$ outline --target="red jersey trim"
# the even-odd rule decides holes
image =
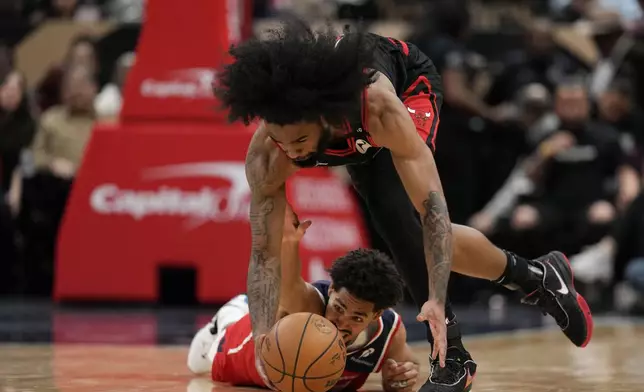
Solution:
[[[409,54],[409,48],[406,42],[395,39],[389,37],[387,38],[393,45],[398,46],[400,45],[403,53],[406,56],[410,55]]]
[[[384,325],[381,317],[378,319],[379,323],[379,327],[377,332],[369,341],[369,342],[357,349],[350,352],[347,352],[347,355],[350,355],[358,351],[363,350],[373,343],[377,338],[379,338],[382,333],[384,329]]]
[[[394,320],[395,325],[390,332],[381,355],[376,365],[374,372],[376,373],[380,372],[383,363],[389,352],[392,339],[395,335],[399,329],[402,322],[400,316],[394,312],[395,316],[395,322]]]

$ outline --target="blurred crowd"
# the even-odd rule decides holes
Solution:
[[[436,159],[453,221],[478,228],[498,245],[532,258],[557,248],[569,255],[578,280],[594,293],[595,307],[637,310],[644,287],[644,248],[637,239],[644,237],[644,196],[641,191],[644,138],[644,41],[641,7],[644,1],[552,1],[549,7],[534,7],[531,20],[522,22],[521,44],[510,50],[480,52],[486,45],[474,46],[470,40],[475,19],[463,1],[434,2],[424,19],[431,21],[416,30],[411,40],[432,58],[442,76],[445,100],[441,113],[441,125],[437,140]],[[466,288],[458,292],[473,292]]]
[[[15,47],[8,38],[0,35],[0,196],[0,294],[19,294],[50,297],[53,283],[55,241],[69,191],[75,174],[82,160],[84,150],[96,121],[110,121],[117,118],[121,105],[121,90],[127,72],[134,62],[134,53],[121,53],[114,69],[107,72],[113,76],[102,84],[98,78],[101,65],[96,38],[91,35],[80,34],[72,39],[60,63],[51,65],[40,79],[29,85],[23,72],[15,67]],[[70,0],[37,1],[21,0],[0,2],[0,25],[18,16],[21,22],[36,25],[46,19],[68,19],[86,22],[108,17],[116,5],[137,4],[141,10],[142,1],[85,2]]]
[[[644,162],[644,0],[459,1],[453,0],[255,0],[253,12],[260,20],[288,10],[307,17],[362,21],[398,20],[408,27],[391,34],[414,43],[432,58],[443,79],[444,96],[436,157],[453,221],[480,229],[498,245],[527,256],[537,256],[557,248],[569,254],[577,278],[597,300],[594,306],[634,311],[644,310],[644,239],[644,194],[641,190]],[[121,102],[121,87],[136,56],[130,52],[121,53],[107,80],[99,81],[101,53],[93,35],[81,35],[71,40],[62,63],[52,65],[41,79],[28,84],[22,71],[14,67],[13,54],[17,41],[0,35],[0,101],[0,293],[50,295],[56,234],[67,196],[94,122],[118,118]],[[0,2],[0,22],[22,23],[33,28],[51,18],[79,21],[113,20],[120,23],[137,23],[143,20],[144,0],[7,0]],[[478,282],[456,281],[452,291],[470,301],[476,298]],[[520,6],[529,13],[501,14],[492,25],[483,10]],[[385,248],[375,232],[370,230],[373,246]]]

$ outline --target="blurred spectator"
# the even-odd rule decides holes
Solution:
[[[610,234],[601,241],[589,247],[579,254],[573,256],[570,260],[576,276],[579,281],[587,284],[600,283],[605,285],[611,282],[618,283],[624,281],[639,291],[640,301],[644,300],[644,277],[643,273],[644,245],[642,239],[644,235],[644,193],[640,192],[617,222]]]
[[[89,139],[95,118],[94,109],[94,102],[97,92],[97,85],[91,68],[80,66],[75,66],[68,69],[63,78],[63,84],[62,105],[52,107],[43,113],[33,147],[35,168],[48,171],[60,178],[69,179],[73,177],[81,161],[85,146]]]
[[[616,77],[625,78],[634,78],[634,71],[631,65],[626,60],[629,53],[633,47],[634,41],[630,35],[625,33],[618,15],[616,14],[605,14],[601,17],[598,17],[593,20],[591,33],[599,51],[599,58],[597,63],[591,74],[590,85],[591,98],[596,101]]]
[[[607,284],[613,277],[613,261],[616,253],[620,253],[621,264],[625,264],[628,260],[637,256],[640,251],[634,248],[633,238],[637,244],[636,233],[634,238],[629,232],[640,230],[632,228],[637,226],[640,215],[644,216],[644,211],[640,211],[643,201],[631,202],[641,191],[641,182],[639,173],[642,169],[642,162],[644,122],[640,109],[632,103],[632,85],[626,79],[618,79],[611,84],[598,101],[598,118],[614,126],[621,133],[621,144],[628,154],[628,164],[622,166],[619,173],[621,185],[617,200],[617,205],[622,214],[620,220],[608,236],[570,258],[572,264],[579,279],[586,283],[602,282]],[[640,193],[639,199],[644,199]],[[617,251],[618,246],[622,251]]]
[[[472,216],[467,224],[488,235],[494,233],[500,220],[507,218],[509,213],[513,210],[520,197],[531,193],[534,189],[534,185],[528,174],[530,168],[538,159],[534,152],[538,143],[554,132],[559,125],[559,121],[552,109],[552,97],[545,86],[538,84],[531,84],[521,89],[516,99],[519,115],[519,127],[523,130],[528,154],[519,158],[517,164],[504,183],[482,210]]]
[[[582,67],[582,63],[567,54],[556,46],[551,33],[553,25],[550,21],[543,19],[532,22],[525,34],[525,45],[518,49],[507,53],[503,60],[503,70],[499,76],[495,78],[488,100],[491,104],[499,104],[515,98],[515,92],[529,84],[536,83],[547,87],[550,92],[554,91],[555,87],[565,80],[568,75],[579,72]]]
[[[508,115],[502,111],[491,107],[484,102],[483,97],[487,90],[479,87],[486,84],[486,61],[484,57],[467,49],[466,44],[470,26],[470,14],[466,1],[456,0],[440,0],[432,4],[428,11],[427,17],[430,22],[424,21],[412,41],[431,58],[442,77],[444,102],[441,111],[441,128],[450,132],[438,132],[436,145],[440,146],[436,152],[435,158],[440,171],[446,197],[450,205],[450,216],[455,223],[464,223],[476,209],[477,196],[477,132],[482,131],[486,121],[499,122]]]
[[[611,126],[619,132],[621,146],[626,155],[627,159],[620,168],[619,173],[620,188],[617,197],[616,204],[619,210],[624,210],[636,196],[639,192],[640,184],[640,172],[642,167],[644,148],[644,116],[639,108],[632,103],[632,87],[629,81],[625,79],[618,79],[613,82],[600,97],[598,101],[598,119]]]
[[[538,191],[530,202],[519,205],[514,211],[510,220],[510,230],[534,237],[536,243],[539,239],[568,253],[577,251],[581,246],[595,242],[607,233],[610,224],[616,215],[614,201],[619,190],[614,186],[619,169],[626,159],[620,145],[618,132],[607,125],[590,120],[590,104],[586,90],[579,81],[558,87],[555,98],[555,111],[560,123],[557,131],[538,145],[540,161],[533,164],[530,175]]]
[[[21,199],[21,209],[17,219],[19,231],[22,237],[22,259],[23,293],[32,295],[51,296],[54,253],[56,238],[74,176],[81,162],[85,147],[90,137],[94,121],[93,103],[97,92],[97,86],[90,68],[75,66],[65,72],[63,80],[62,104],[49,108],[41,117],[38,130],[32,146],[32,152],[35,171],[28,168],[26,163]]]
[[[63,75],[66,69],[71,67],[78,66],[84,67],[93,74],[97,74],[99,65],[95,42],[93,38],[88,36],[79,36],[72,41],[69,48],[63,64],[52,67],[47,73],[36,89],[36,95],[39,108],[42,112],[53,106],[61,103],[61,83]]]
[[[629,140],[623,142],[633,148],[642,151],[644,148],[644,115],[639,107],[635,106],[633,102],[634,92],[634,88],[630,80],[624,78],[614,79],[599,98],[597,104],[597,114],[599,119],[608,123],[617,129],[624,138]]]
[[[7,198],[12,209],[16,209],[18,201],[19,185],[15,179],[14,172],[19,163],[22,150],[30,145],[35,134],[36,124],[31,104],[26,92],[26,84],[24,78],[18,72],[11,72],[0,86],[0,194]]]
[[[106,84],[96,98],[95,104],[95,108],[97,119],[114,119],[119,116],[122,105],[122,92],[127,74],[133,65],[135,60],[135,53],[129,52],[120,56],[115,67],[113,79],[111,83]]]
[[[43,0],[37,2],[36,6],[29,15],[30,20],[32,24],[38,24],[46,19],[61,19],[72,20],[80,22],[93,22],[101,19],[101,14],[100,9],[92,0]]]
[[[444,99],[444,110],[450,111],[457,110],[469,117],[477,117],[497,121],[505,118],[503,111],[494,110],[486,105],[476,88],[479,83],[479,78],[487,66],[486,58],[466,48],[466,41],[469,34],[470,20],[470,13],[466,2],[462,0],[439,0],[434,4],[434,8],[430,8],[431,26],[420,33],[415,40],[420,49],[429,55],[443,79]]]
[[[19,190],[18,176],[13,174],[18,163],[21,150],[31,143],[35,130],[35,123],[25,89],[25,82],[22,76],[16,72],[10,72],[0,85],[0,261],[0,292],[12,292],[17,262],[17,250],[15,244],[16,235],[13,216],[17,209]]]

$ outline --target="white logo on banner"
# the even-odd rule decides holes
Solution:
[[[92,192],[90,198],[90,205],[96,213],[108,215],[126,215],[138,220],[151,216],[178,216],[190,218],[189,225],[194,228],[208,221],[223,222],[237,220],[248,220],[249,204],[249,190],[243,162],[202,162],[162,166],[143,170],[141,176],[144,181],[195,178],[217,178],[227,180],[231,187],[217,187],[205,186],[197,190],[188,191],[177,187],[162,185],[152,190],[137,190],[124,188],[112,183],[99,184]]]
[[[139,221],[151,216],[180,217],[187,219],[187,228],[192,229],[209,222],[248,221],[250,202],[250,191],[245,173],[245,166],[243,162],[196,162],[155,167],[141,170],[141,187],[149,189],[134,189],[109,182],[97,185],[90,194],[89,202],[93,211],[102,215],[128,216]],[[294,177],[292,182],[293,196],[293,203],[307,219],[312,219],[316,223],[308,230],[302,241],[303,246],[311,250],[319,250],[350,249],[360,242],[360,232],[356,222],[351,218],[332,217],[326,214],[350,212],[352,208],[351,200],[342,183],[333,178]],[[203,185],[198,189],[188,190],[181,186],[168,184],[167,180],[183,180],[197,178],[207,178],[225,180],[230,185]],[[145,182],[157,182],[157,186],[151,189],[145,186]]]
[[[216,77],[215,69],[203,68],[189,68],[168,73],[166,77],[160,78],[147,78],[143,80],[140,86],[140,93],[143,97],[160,98],[184,98],[188,99],[211,98],[213,97],[212,87]]]

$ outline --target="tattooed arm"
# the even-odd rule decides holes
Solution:
[[[429,281],[429,289],[428,298],[442,304],[446,302],[447,285],[451,268],[452,254],[452,233],[451,224],[438,173],[431,150],[417,133],[416,128],[407,110],[398,97],[387,89],[374,88],[369,90],[369,111],[371,115],[369,122],[370,130],[376,143],[388,148],[391,152],[393,161],[400,178],[413,204],[420,215],[423,229],[423,238]]]
[[[256,132],[251,143],[246,160],[246,173],[251,192],[250,219],[252,240],[250,260],[247,279],[247,292],[249,304],[249,309],[253,333],[256,338],[267,332],[275,324],[280,299],[281,269],[280,257],[286,202],[284,183],[287,175],[284,163],[279,161],[279,156],[262,140],[263,132],[261,127]]]
[[[398,174],[405,189],[421,218],[423,233],[424,250],[428,273],[428,300],[423,304],[417,317],[417,321],[427,321],[434,339],[432,346],[432,358],[438,358],[441,367],[445,366],[447,343],[447,331],[445,313],[448,280],[451,268],[452,256],[452,228],[437,169],[430,149],[419,135],[406,107],[391,89],[374,87],[369,89],[369,108],[370,116],[368,125],[376,143],[389,149]]]

